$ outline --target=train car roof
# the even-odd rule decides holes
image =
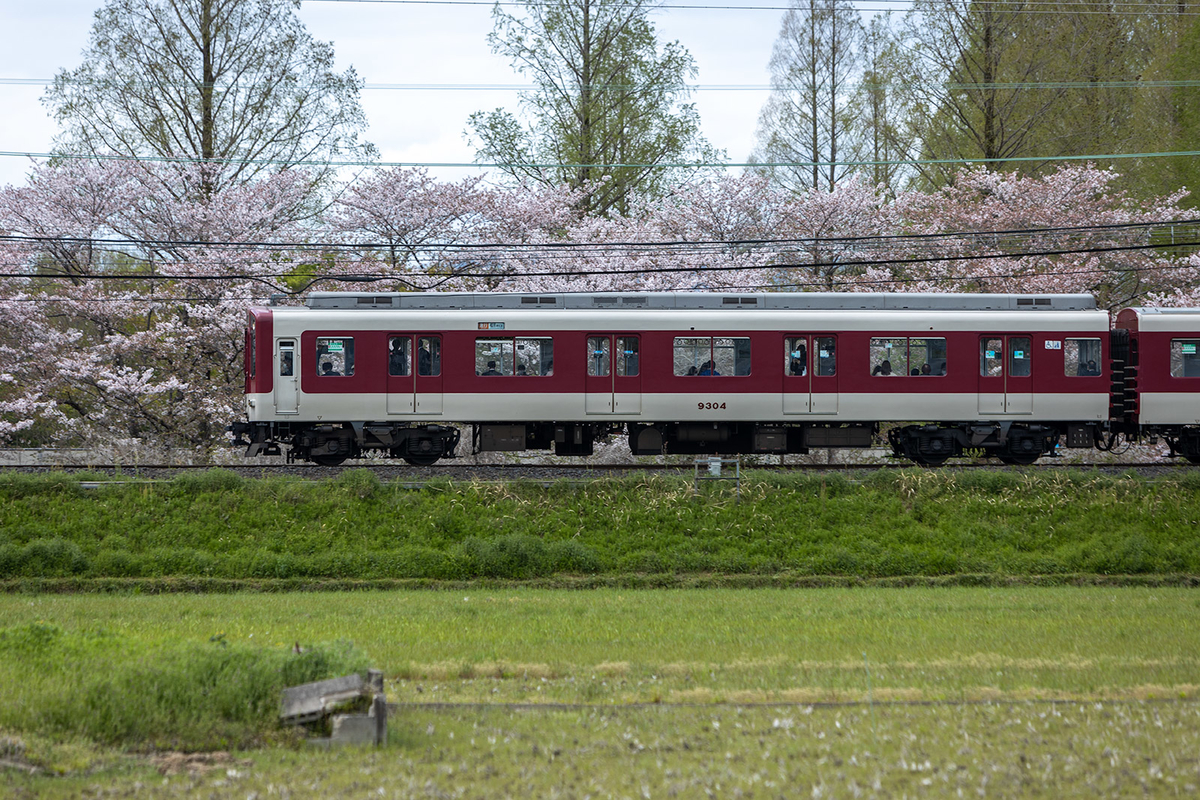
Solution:
[[[284,306],[263,310],[274,315],[276,333],[292,336],[306,330],[461,330],[498,332],[638,329],[644,331],[666,330],[753,331],[805,329],[829,331],[1108,331],[1110,323],[1108,312],[1095,308],[1091,295],[1015,295],[767,294],[739,295],[712,293],[597,294],[563,295],[501,294],[321,293],[310,298],[308,307]]]
[[[871,310],[986,311],[1078,311],[1096,309],[1095,297],[1087,294],[878,293],[762,293],[684,292],[554,293],[312,292],[308,295],[306,307],[313,310],[504,310],[618,310]]]
[[[1200,332],[1200,308],[1164,308],[1130,307],[1121,310],[1117,316],[1118,326],[1144,331],[1189,332],[1193,333]]]

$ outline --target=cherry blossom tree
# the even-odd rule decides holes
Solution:
[[[1064,167],[1045,175],[1033,176],[976,169],[960,172],[953,182],[932,193],[908,192],[897,199],[896,212],[908,237],[892,249],[896,257],[908,261],[890,270],[897,282],[889,287],[931,291],[1035,292],[1085,292],[1095,294],[1101,306],[1112,308],[1143,301],[1175,283],[1178,254],[1168,249],[1141,249],[1156,242],[1153,224],[1182,218],[1179,202],[1188,194],[1185,190],[1150,200],[1136,200],[1117,187],[1120,176],[1111,170],[1082,165]],[[1045,253],[1017,257],[1022,252]],[[923,263],[914,259],[941,259]]]
[[[76,161],[59,166],[37,166],[26,187],[0,190],[0,228],[6,233],[5,258],[11,277],[0,279],[0,356],[9,367],[0,377],[0,435],[25,435],[39,441],[81,444],[144,437],[169,446],[212,447],[224,422],[238,414],[241,379],[241,332],[246,306],[283,287],[280,278],[301,263],[305,254],[258,245],[275,237],[287,242],[298,235],[291,210],[310,189],[305,176],[283,172],[256,183],[230,187],[203,200],[179,200],[165,190],[161,170],[174,170],[174,177],[201,183],[198,167]]]

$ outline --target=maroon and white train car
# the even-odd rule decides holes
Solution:
[[[313,293],[305,306],[252,308],[246,336],[246,421],[230,426],[251,455],[288,453],[288,458],[333,464],[373,449],[423,465],[455,454],[462,426],[470,426],[474,450],[552,449],[564,455],[590,455],[594,440],[612,434],[627,435],[633,453],[799,453],[813,447],[870,447],[884,422],[905,422],[888,430],[894,452],[923,464],[938,464],[970,447],[1015,463],[1029,463],[1058,446],[1091,447],[1108,428],[1112,401],[1109,317],[1088,295],[756,294],[683,293],[561,294]]]
[[[1200,309],[1146,308],[1126,308],[1117,314],[1113,339],[1116,346],[1113,368],[1116,380],[1124,386],[1125,403],[1119,427],[1123,432],[1161,436],[1171,447],[1172,454],[1184,456],[1194,463],[1200,463]]]

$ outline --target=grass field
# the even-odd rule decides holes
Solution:
[[[750,474],[743,482],[740,503],[729,490],[709,486],[698,497],[686,478],[641,475],[579,484],[431,484],[419,491],[380,481],[368,470],[351,470],[323,483],[286,479],[248,480],[217,470],[156,483],[138,481],[81,489],[76,475],[8,476],[0,484],[0,588],[19,589],[29,581],[68,581],[73,588],[112,579],[154,587],[177,578],[319,583],[334,580],[505,580],[611,578],[639,575],[786,576],[865,579],[962,576],[1200,576],[1200,470],[1183,470],[1158,480],[1084,473],[880,471],[852,480],[842,475]]]
[[[490,590],[192,596],[0,596],[0,760],[20,749],[24,762],[67,771],[62,777],[4,772],[0,790],[13,797],[250,797],[757,796],[1109,796],[1190,794],[1200,786],[1200,593],[1185,588],[1012,588],[635,591]],[[168,682],[180,673],[152,669],[162,659],[228,652],[280,656],[298,642],[307,646],[339,640],[355,645],[312,650],[362,658],[385,671],[390,701],[400,703],[384,750],[318,753],[278,746],[236,753],[204,773],[159,774],[170,765],[125,753],[146,743],[108,743],[64,714],[38,716],[131,674]],[[201,727],[180,717],[178,748]],[[30,636],[43,640],[42,658],[30,658]]]

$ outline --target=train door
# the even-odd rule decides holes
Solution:
[[[796,334],[784,338],[785,354],[783,392],[783,414],[835,414],[838,409],[837,362],[836,337],[827,335]]]
[[[981,414],[1032,414],[1032,338],[1027,335],[989,334],[979,337],[980,371],[978,403],[978,409]]]
[[[392,415],[440,414],[443,409],[442,376],[441,372],[442,346],[441,336],[415,334],[391,334],[388,338],[387,389],[387,414]]]
[[[641,411],[640,336],[626,334],[592,334],[587,339],[587,368],[585,392],[585,411],[589,414],[635,414]]]
[[[297,378],[299,371],[299,365],[296,358],[297,354],[296,341],[289,340],[278,340],[275,357],[275,377],[274,400],[276,414],[298,414],[298,393]]]

